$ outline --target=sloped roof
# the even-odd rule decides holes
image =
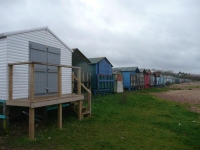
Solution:
[[[108,60],[106,57],[97,57],[95,58],[88,58],[91,63],[91,64],[95,64],[99,62],[104,59],[105,59],[111,64],[112,68],[113,66]]]
[[[113,70],[121,70],[122,72],[125,71],[136,71],[138,68],[138,72],[139,71],[138,67],[120,67],[118,68],[113,68]]]
[[[0,38],[3,37],[5,37],[13,35],[25,33],[37,31],[46,30],[48,31],[56,38],[69,50],[72,52],[73,52],[71,48],[70,48],[58,37],[46,26],[47,27],[43,27],[31,29],[22,30],[10,32],[0,33]]]
[[[142,74],[142,72],[145,73],[146,73],[146,70],[144,68],[140,68],[139,70]]]
[[[120,70],[113,70],[112,68],[112,74],[116,74],[122,71]]]
[[[91,63],[91,62],[81,51],[77,48],[76,48],[71,49],[75,52],[76,52],[84,59],[89,63]]]
[[[147,73],[149,70],[151,73],[151,70],[150,69],[145,69]]]

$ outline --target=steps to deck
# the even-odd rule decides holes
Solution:
[[[84,117],[88,117],[91,113],[91,112],[87,110],[87,106],[82,106],[82,116]],[[78,114],[78,104],[76,101],[75,103],[71,103],[70,107],[73,109],[76,114]]]

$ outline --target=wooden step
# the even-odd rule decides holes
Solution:
[[[85,111],[87,112],[82,113],[83,117],[86,116],[86,117],[90,116],[90,111]]]
[[[82,113],[86,112],[87,111],[87,107],[85,106],[83,106],[82,109]]]

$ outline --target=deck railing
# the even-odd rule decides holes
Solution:
[[[34,82],[35,70],[34,72],[35,65],[40,65],[53,66],[57,67],[58,71],[57,76],[58,74],[58,80],[57,84],[58,90],[58,98],[61,98],[62,96],[62,67],[65,68],[73,68],[78,70],[77,79],[78,79],[77,88],[78,93],[76,94],[81,95],[81,68],[79,67],[65,65],[53,64],[48,63],[34,62],[20,62],[18,63],[10,63],[8,64],[9,68],[8,81],[8,90],[9,100],[13,100],[13,66],[16,65],[29,65],[29,92],[28,97],[29,101],[33,101],[35,99],[34,90],[35,90],[34,86]]]

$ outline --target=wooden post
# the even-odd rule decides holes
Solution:
[[[61,98],[62,98],[62,67],[58,66],[58,97]]]
[[[91,85],[92,87],[91,80],[91,72],[90,75],[89,79],[90,85],[89,83],[90,87],[90,92],[91,90]]]
[[[74,72],[72,72],[72,92],[74,89]]]
[[[87,72],[87,79],[86,77],[87,82],[86,86],[88,87],[86,88],[89,88],[89,84],[88,81],[89,83],[88,74]]]
[[[78,69],[77,78],[78,79],[77,83],[78,95],[81,95],[81,68]]]
[[[13,65],[9,65],[9,79],[8,83],[9,81],[8,86],[8,90],[9,100],[12,100],[13,98]]]
[[[59,65],[58,67],[58,97],[61,98],[62,98],[62,69]],[[62,104],[58,104],[58,128],[61,129],[62,127]]]
[[[61,129],[62,129],[62,104],[58,104],[58,128]]]
[[[29,108],[29,139],[34,140],[34,131],[35,133],[34,129],[35,131],[34,126],[34,117],[35,115],[34,108]]]
[[[78,95],[81,95],[81,68],[78,69],[77,77],[78,81],[77,81]],[[82,120],[83,116],[82,118],[82,100],[79,100],[78,103],[78,119],[81,120]]]
[[[34,64],[32,63],[30,64],[29,65],[29,101],[33,101],[34,99]]]
[[[3,129],[6,134],[8,130],[9,119],[8,114],[9,116],[9,108],[10,107],[6,106],[6,102],[4,102],[3,105],[3,115],[7,116],[5,118],[4,120],[3,118]]]
[[[88,112],[89,110],[91,115],[91,93],[88,93]]]

